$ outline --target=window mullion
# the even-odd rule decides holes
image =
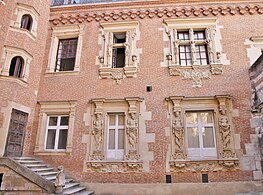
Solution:
[[[58,148],[59,135],[60,127],[61,116],[58,116],[57,124],[55,138],[55,150],[59,149]]]
[[[195,44],[194,35],[194,31],[191,27],[189,30],[190,40],[191,51],[192,61],[192,65],[196,65],[197,62],[196,57],[196,51]]]

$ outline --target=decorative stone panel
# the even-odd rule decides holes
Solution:
[[[234,147],[234,132],[230,115],[230,111],[232,108],[232,100],[231,96],[227,95],[220,95],[222,96],[206,97],[195,97],[173,96],[165,99],[168,103],[168,108],[170,116],[170,153],[168,156],[170,157],[168,164],[170,169],[167,170],[178,172],[195,171],[207,171],[234,170],[239,169],[239,162],[236,156]],[[188,157],[187,153],[187,149],[188,145],[186,137],[186,128],[185,115],[186,111],[205,111],[207,110],[213,110],[214,116],[214,124],[216,141],[217,159],[204,158],[198,159],[192,159]]]

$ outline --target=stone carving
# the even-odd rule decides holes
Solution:
[[[175,114],[175,118],[172,127],[172,132],[174,141],[174,145],[173,149],[174,151],[172,155],[174,159],[183,159],[185,158],[184,149],[184,131],[181,120],[180,113],[181,115],[180,111],[175,111],[174,116]]]
[[[121,10],[117,12],[115,10],[111,12],[99,11],[86,13],[70,14],[64,13],[59,16],[53,16],[51,19],[54,25],[63,24],[75,23],[92,22],[92,21],[96,22],[114,20],[112,21],[119,20],[132,20],[136,18],[136,16],[140,16],[141,19],[147,18],[155,18],[153,17],[161,18],[165,18],[173,16],[178,17],[188,17],[192,15],[199,17],[206,16],[211,15],[209,16],[226,15],[234,15],[241,14],[239,15],[249,14],[253,15],[254,14],[263,14],[263,7],[258,5],[241,4],[235,7],[228,4],[216,7],[215,3],[209,6],[205,7],[203,5],[192,7],[190,9],[183,6],[176,6],[176,8],[168,8],[163,6],[158,9],[143,9]]]
[[[142,162],[87,162],[87,171],[92,172],[141,172],[143,169]]]
[[[226,112],[223,108],[223,110],[221,110],[221,115],[219,119],[219,125],[221,134],[222,133],[223,149],[226,150],[230,150],[230,125],[228,121],[228,117],[226,116]]]
[[[55,193],[58,194],[62,193],[63,189],[63,188],[65,185],[65,177],[64,170],[63,166],[59,166],[58,168],[58,172],[56,176],[55,182],[54,186],[55,184]]]
[[[211,77],[211,71],[208,69],[203,69],[197,68],[189,69],[171,68],[170,71],[170,75],[179,76],[180,76],[185,80],[193,80],[193,87],[201,87],[202,85],[202,79],[210,79]]]
[[[170,166],[170,170],[173,172],[198,172],[219,171],[223,171],[231,169],[232,171],[234,170],[238,170],[239,168],[239,163],[237,159],[235,160],[217,160],[197,161],[171,161],[169,162]]]
[[[139,155],[137,150],[138,140],[138,122],[136,118],[136,114],[135,112],[131,112],[130,114],[129,112],[130,117],[127,122],[126,131],[128,143],[128,152],[126,156],[126,159],[129,160],[137,160],[139,159]]]
[[[103,151],[103,147],[102,149],[103,143],[103,120],[101,118],[102,113],[95,113],[95,119],[93,123],[93,129],[92,133],[93,137],[93,148],[94,146],[93,152],[91,156],[92,159],[95,160],[102,160],[104,158]]]
[[[111,72],[111,78],[115,80],[116,84],[120,84],[122,79],[123,79],[123,71],[119,70],[116,71],[116,70],[112,71]]]

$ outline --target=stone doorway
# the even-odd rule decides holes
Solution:
[[[12,112],[10,121],[8,134],[7,139],[4,156],[15,157],[13,156],[19,157],[17,156],[22,156],[23,147],[24,139],[26,128],[28,118],[28,114],[18,110],[14,109],[12,109]]]

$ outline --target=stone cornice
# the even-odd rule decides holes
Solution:
[[[57,15],[56,11],[51,11],[51,15],[50,20],[54,25],[63,24],[71,24],[89,22],[121,21],[150,18],[181,18],[194,17],[215,16],[222,15],[220,16],[231,15],[246,15],[263,14],[263,7],[262,3],[252,4],[219,4],[209,4],[189,6],[181,5],[176,5],[167,7],[165,6],[158,6],[159,8],[135,8],[115,10],[107,9],[109,11],[95,10],[91,10],[85,11],[81,8],[75,15],[77,7],[73,11],[67,10],[64,14],[62,9]]]

